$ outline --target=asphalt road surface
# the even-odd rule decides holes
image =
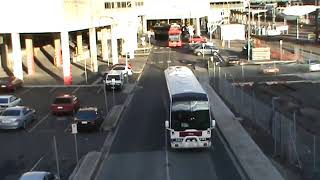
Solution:
[[[238,179],[240,178],[221,141],[215,131],[214,133],[212,148],[199,150],[172,150],[166,146],[166,134],[164,122],[167,117],[165,101],[166,86],[163,71],[168,65],[179,64],[187,58],[192,62],[197,62],[198,57],[182,52],[161,47],[155,47],[149,59],[138,85],[130,106],[127,110],[119,124],[109,155],[100,168],[97,177],[98,180],[108,179],[117,180],[129,179],[146,180],[167,180],[172,179],[176,180],[213,179]]]

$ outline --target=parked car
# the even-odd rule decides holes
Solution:
[[[30,171],[32,172],[27,172],[22,175],[19,179],[20,180],[59,180],[59,177],[56,175],[50,172],[40,171]]]
[[[51,106],[52,115],[53,114],[58,114],[69,113],[73,114],[78,110],[80,106],[80,102],[78,98],[74,95],[66,94],[58,96],[54,99],[54,100]]]
[[[92,129],[97,130],[100,126],[103,121],[103,118],[102,111],[96,107],[83,107],[82,109],[81,107],[75,115],[74,120],[77,124],[77,126],[78,130],[85,129]]]
[[[21,128],[25,129],[29,123],[36,119],[36,111],[33,109],[28,107],[22,106],[18,106],[14,107],[11,107],[4,110],[0,115],[0,129],[16,129]]]
[[[193,49],[193,53],[197,55],[197,56],[204,55],[213,55],[215,51],[216,52],[219,52],[219,49],[218,49],[212,45],[207,44],[203,44],[199,46],[196,46],[194,50]]]
[[[9,107],[12,107],[20,105],[22,102],[21,98],[19,98],[13,95],[0,95],[0,112]]]
[[[107,74],[106,75],[104,81],[105,85],[107,89],[117,89],[121,90],[123,88],[124,84],[124,74],[123,76],[122,71],[118,71],[112,70]]]
[[[278,74],[280,70],[279,69],[275,64],[262,64],[260,68],[261,68],[261,72],[264,74]]]
[[[192,43],[203,43],[207,42],[207,39],[204,37],[196,35],[195,35],[191,38],[190,38],[189,42]]]
[[[309,71],[312,72],[316,71],[320,71],[320,61],[318,60],[309,60]]]
[[[17,78],[14,76],[9,76],[7,77],[0,77],[0,89],[3,90],[11,92],[15,91],[17,88],[21,88],[23,86],[23,82],[22,80]]]
[[[114,64],[111,70],[116,71],[120,71],[125,77],[127,76],[131,76],[133,73],[131,67],[131,65],[126,66],[126,64],[116,64],[115,66]]]

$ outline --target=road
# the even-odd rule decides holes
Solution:
[[[100,180],[107,179],[119,180],[126,179],[149,180],[168,180],[172,179],[177,180],[181,179],[185,180],[192,179],[238,179],[240,178],[221,141],[214,131],[213,147],[209,149],[199,150],[172,150],[166,146],[166,134],[164,122],[167,118],[166,111],[165,98],[166,86],[163,71],[168,65],[179,64],[185,60],[186,56],[192,61],[196,62],[197,57],[178,50],[171,50],[164,47],[155,47],[149,59],[138,85],[130,106],[127,110],[119,124],[115,134],[115,140],[113,141],[109,156],[102,164],[99,171],[96,179]]]
[[[34,87],[24,88],[13,94],[22,98],[23,104],[36,109],[37,113],[37,120],[28,126],[26,130],[0,130],[0,137],[1,150],[0,159],[0,180],[16,180],[23,173],[32,170],[43,170],[50,171],[57,174],[57,164],[54,145],[54,137],[56,138],[57,152],[59,169],[62,180],[66,180],[75,167],[76,163],[75,142],[74,137],[70,132],[70,126],[73,116],[53,116],[50,112],[50,106],[53,101],[55,96],[67,93],[75,94],[79,98],[81,106],[96,106],[102,109],[106,115],[103,86],[98,84],[86,87]],[[108,132],[79,132],[77,135],[77,140],[79,155],[80,158],[90,151],[100,151]],[[109,111],[113,105],[123,103],[127,95],[126,90],[119,92],[115,91],[115,101],[113,104],[113,95],[112,91],[107,91],[108,107]]]

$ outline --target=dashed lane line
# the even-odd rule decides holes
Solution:
[[[102,78],[103,77],[99,77],[97,80],[92,83],[92,85],[97,85],[100,81],[101,83]]]
[[[30,170],[31,171],[33,171],[35,169],[45,156],[44,154],[35,164]]]
[[[32,88],[29,88],[25,90],[18,94],[20,95],[20,96],[25,94],[30,91],[31,91]]]
[[[38,123],[34,125],[36,126],[34,126],[28,131],[29,133],[33,131],[35,128],[36,130],[36,127],[40,124],[46,119],[49,117],[50,113],[46,114],[39,122],[38,120]]]
[[[74,94],[78,91],[80,87],[78,87],[72,91],[72,94]]]

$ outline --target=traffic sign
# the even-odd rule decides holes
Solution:
[[[76,123],[72,123],[71,125],[72,129],[72,134],[77,134],[78,133],[77,128],[77,124]]]

